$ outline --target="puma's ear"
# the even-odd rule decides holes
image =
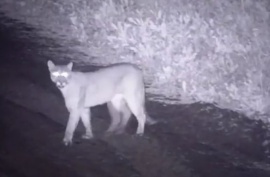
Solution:
[[[73,66],[73,62],[70,62],[67,66],[67,68],[71,71]]]
[[[48,60],[47,64],[50,71],[55,67],[55,64],[50,60]]]

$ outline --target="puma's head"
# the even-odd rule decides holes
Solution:
[[[68,85],[69,81],[71,77],[71,75],[73,63],[71,61],[69,64],[65,65],[55,65],[50,59],[47,63],[49,71],[50,71],[51,80],[55,83],[58,88],[61,89]]]

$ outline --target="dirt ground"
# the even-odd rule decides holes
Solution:
[[[73,146],[65,147],[62,142],[68,114],[64,106],[63,98],[60,93],[50,81],[46,61],[50,59],[54,60],[66,58],[68,61],[68,51],[64,51],[65,47],[58,44],[51,39],[38,36],[32,28],[13,20],[7,18],[2,15],[0,17],[0,56],[1,60],[0,69],[0,108],[1,112],[0,125],[0,177],[51,177],[56,176],[71,177],[270,177],[269,154],[269,146],[266,142],[269,138],[269,133],[260,121],[250,120],[243,116],[228,110],[218,109],[212,105],[199,103],[188,105],[164,105],[159,103],[147,101],[147,109],[150,115],[162,122],[151,126],[147,126],[144,137],[133,136],[137,125],[134,118],[129,124],[125,134],[119,135],[105,136],[104,132],[110,123],[108,113],[104,105],[92,108],[93,126],[95,138],[91,140],[84,140],[80,138],[83,131],[81,123],[76,132]],[[97,67],[75,64],[75,69],[84,71],[97,69]]]

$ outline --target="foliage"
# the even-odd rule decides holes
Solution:
[[[70,37],[80,42],[85,52],[97,58],[94,62],[101,64],[107,64],[125,61],[138,64],[144,69],[149,87],[147,90],[149,93],[161,95],[183,103],[190,102],[204,102],[213,103],[221,107],[242,112],[250,116],[257,115],[269,114],[269,90],[270,86],[269,71],[269,36],[269,0],[258,0],[224,1],[204,0],[200,1],[194,0],[106,0],[100,1],[96,0],[90,1],[85,0],[63,1],[64,0],[46,2],[57,9],[54,15],[64,17],[69,23],[63,23]],[[50,29],[63,34],[63,30],[55,29],[51,25]],[[34,2],[30,0],[24,0],[25,6]],[[52,16],[47,15],[43,20],[52,20]],[[162,99],[160,100],[171,104],[171,99]],[[268,121],[267,116],[262,119]],[[32,18],[28,14],[27,19]]]

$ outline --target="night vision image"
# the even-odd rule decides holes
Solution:
[[[0,177],[270,177],[270,0],[71,0],[0,0],[0,7],[0,173]]]

